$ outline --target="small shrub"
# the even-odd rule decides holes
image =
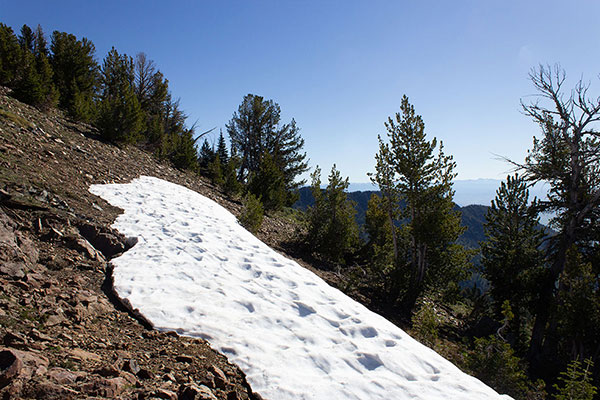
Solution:
[[[31,128],[32,124],[24,118],[18,115],[6,110],[2,109],[0,109],[0,117],[2,117],[9,120],[23,128]]]
[[[554,387],[557,391],[555,398],[557,400],[592,400],[598,389],[592,384],[592,372],[593,362],[589,359],[584,360],[585,368],[583,368],[582,363],[577,359],[568,364],[567,370],[562,372],[558,379],[561,385],[555,384]]]
[[[261,202],[257,197],[250,193],[248,193],[244,201],[244,206],[241,214],[238,219],[241,225],[245,227],[249,232],[256,233],[260,227],[262,223],[264,212],[263,206]]]
[[[412,318],[413,332],[416,339],[422,343],[430,347],[434,347],[438,337],[438,332],[439,322],[437,318],[433,304],[428,302],[423,304],[421,308],[414,314]]]
[[[494,336],[479,338],[475,340],[474,350],[467,356],[467,366],[472,371],[475,376],[499,392],[517,398],[526,398],[528,391],[529,384],[526,373],[518,358],[509,344]]]
[[[217,186],[221,188],[225,185],[225,180],[223,176],[222,165],[219,155],[215,155],[217,156],[208,165],[208,175],[212,183]]]
[[[233,154],[228,161],[224,166],[223,171],[223,189],[227,195],[234,197],[238,196],[242,190],[242,184],[238,181],[237,172],[239,167],[240,161],[238,157]]]

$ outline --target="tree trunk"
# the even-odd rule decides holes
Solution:
[[[388,209],[388,215],[390,223],[392,239],[393,243],[393,259],[395,263],[398,261],[398,251],[397,236],[396,229],[393,217],[393,213],[391,203],[392,202],[388,199],[389,204]]]
[[[537,305],[535,322],[532,333],[529,350],[529,359],[532,364],[539,363],[542,357],[544,341],[545,336],[554,336],[554,332],[547,332],[547,327],[550,317],[550,313],[553,309],[556,302],[555,287],[556,283],[565,267],[566,261],[566,254],[573,242],[572,236],[572,232],[565,232],[556,252],[554,255],[554,260],[540,291],[540,297]],[[555,326],[551,329],[555,330]]]

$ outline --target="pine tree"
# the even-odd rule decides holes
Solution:
[[[358,227],[354,218],[356,212],[353,203],[348,200],[346,191],[349,185],[348,178],[344,180],[334,164],[328,179],[328,185],[325,190],[321,190],[320,169],[317,167],[311,176],[312,180],[311,190],[316,203],[308,211],[309,224],[307,240],[309,245],[314,251],[330,261],[336,263],[345,263],[345,257],[352,253],[358,244]]]
[[[254,234],[258,232],[262,223],[264,215],[264,212],[262,204],[258,198],[251,193],[247,193],[243,203],[243,208],[241,213],[239,217],[239,223],[243,226],[249,231]]]
[[[400,108],[402,113],[396,113],[395,119],[389,118],[385,125],[388,132],[389,145],[380,139],[380,150],[376,157],[376,173],[371,176],[380,186],[386,208],[391,219],[399,218],[403,223],[402,232],[392,234],[394,242],[394,262],[396,271],[408,271],[408,280],[404,285],[402,300],[404,312],[411,313],[418,297],[426,288],[447,287],[449,282],[456,282],[463,277],[467,267],[467,255],[459,245],[455,244],[457,237],[465,230],[460,225],[460,214],[454,211],[452,181],[455,177],[454,169],[456,165],[451,156],[445,155],[441,142],[439,147],[436,139],[428,141],[425,134],[423,121],[404,95]],[[390,301],[393,305],[400,293],[402,285],[395,284],[396,293],[390,293]],[[406,206],[400,213],[397,207],[397,198],[404,201]],[[401,237],[405,239],[403,252],[399,252],[400,244],[397,240]],[[400,221],[394,220],[390,226],[394,227]],[[437,147],[437,154],[433,154]]]
[[[582,359],[591,356],[600,345],[600,274],[598,274],[598,265],[593,262],[585,261],[585,256],[575,245],[567,253],[567,262],[559,283],[560,291],[555,312],[557,325],[556,330],[560,339],[556,351],[561,360]]]
[[[172,93],[167,93],[167,97],[163,104],[163,109],[159,119],[152,123],[161,124],[159,131],[158,143],[156,145],[156,153],[159,158],[167,159],[174,153],[174,149],[181,135],[187,130],[185,125],[186,115],[180,108],[179,104],[179,100],[173,100],[171,94]],[[196,139],[194,139],[194,147],[195,145]]]
[[[485,275],[492,285],[491,292],[497,320],[501,318],[503,302],[508,301],[515,315],[510,330],[515,344],[523,344],[520,340],[523,334],[522,329],[537,297],[537,283],[543,273],[543,253],[541,249],[543,233],[538,227],[539,221],[535,207],[529,205],[529,194],[526,183],[521,176],[515,175],[514,177],[508,176],[506,182],[502,182],[486,216],[485,232],[488,240],[481,243],[482,264]]]
[[[29,53],[33,53],[34,49],[34,34],[31,28],[27,25],[23,25],[21,29],[21,34],[19,38],[19,42],[23,51]]]
[[[20,64],[22,57],[22,51],[17,37],[11,28],[0,22],[0,84],[8,87],[13,88],[19,78]]]
[[[210,164],[213,163],[216,157],[216,154],[212,146],[209,144],[207,139],[205,139],[200,149],[198,157],[199,161],[199,166],[201,173],[208,175],[208,169]]]
[[[393,256],[394,262],[399,259],[398,254],[398,231],[396,224],[401,212],[400,207],[400,194],[396,185],[395,176],[396,173],[389,144],[382,141],[381,136],[376,136],[379,143],[379,151],[375,156],[375,173],[367,173],[372,182],[378,186],[381,193],[381,200],[379,203],[384,213],[387,217],[387,223],[382,220],[377,222],[388,225],[390,230],[390,235],[392,243]],[[373,225],[371,229],[383,229],[383,226],[377,228]]]
[[[42,50],[36,46],[37,49],[35,55],[35,68],[40,84],[41,89],[40,91],[41,97],[33,103],[42,110],[47,110],[57,106],[59,97],[59,93],[54,84],[53,77],[53,72],[48,58]],[[36,42],[37,44],[37,37]]]
[[[229,157],[228,152],[227,145],[223,136],[222,131],[220,131],[220,133],[217,146],[216,153],[220,160],[222,165],[226,165],[228,163]]]
[[[42,28],[41,25],[38,24],[34,33],[34,54],[39,55],[43,55],[47,57],[49,56],[48,43]]]
[[[174,135],[174,144],[172,152],[169,157],[169,158],[173,163],[176,168],[182,169],[186,169],[194,171],[198,171],[198,162],[197,151],[195,145],[195,141],[193,137],[193,129],[188,129],[180,134]]]
[[[133,82],[134,76],[132,59],[126,55],[120,55],[113,47],[104,60],[102,70],[102,89],[99,107],[98,119],[96,123],[103,137],[112,142],[133,142],[138,139],[138,135],[142,128],[142,114],[140,106],[133,89]]]
[[[368,244],[372,246],[383,247],[391,243],[391,233],[392,229],[391,222],[387,214],[385,206],[382,204],[384,199],[374,192],[369,200],[365,217],[365,231],[368,236]]]
[[[208,174],[210,179],[213,184],[219,187],[223,186],[225,182],[224,178],[222,164],[219,155],[217,154],[212,162],[208,166]]]
[[[44,51],[45,39],[39,26],[35,33],[25,24],[21,30],[21,36],[18,38],[21,45],[20,77],[14,87],[13,96],[18,99],[24,102],[45,110],[56,106],[58,98],[58,93],[55,87],[52,79],[53,73],[46,54]]]
[[[54,31],[51,38],[51,53],[50,62],[53,72],[53,79],[59,94],[59,107],[65,110],[73,118],[86,122],[91,122],[95,116],[94,97],[99,84],[98,65],[94,58],[95,48],[92,42],[86,38],[79,40],[73,35],[62,32]]]
[[[559,378],[560,384],[553,385],[557,392],[555,399],[558,400],[592,400],[597,392],[597,388],[592,384],[592,372],[593,362],[589,359],[584,360],[585,369],[582,364],[578,359],[574,359],[568,366],[567,370],[561,373]]]
[[[236,154],[232,154],[224,168],[223,175],[224,180],[223,189],[227,195],[234,197],[241,193],[242,189],[242,184],[238,180],[238,176],[237,171],[240,165],[240,161]]]
[[[160,71],[156,67],[154,61],[148,59],[145,53],[137,53],[134,64],[135,77],[134,84],[134,90],[143,113],[144,125],[145,128],[142,134],[145,138],[151,148],[156,148],[160,145],[163,135],[167,134],[164,122],[166,117],[167,103],[170,99],[168,86],[168,82]]]
[[[248,191],[260,199],[265,209],[270,210],[280,210],[284,206],[286,199],[286,191],[284,177],[282,172],[278,167],[274,158],[268,152],[261,157],[261,163],[259,169],[251,175],[248,185]]]
[[[41,81],[35,67],[35,59],[32,53],[23,49],[21,59],[20,65],[21,72],[19,73],[20,77],[16,83],[12,95],[19,100],[28,104],[35,105],[43,98]]]
[[[392,221],[389,217],[388,210],[383,198],[376,194],[372,194],[367,207],[364,229],[368,237],[368,241],[366,245],[367,251],[367,256],[369,261],[368,266],[371,280],[377,285],[382,285],[385,294],[392,292],[392,285],[400,279],[393,276],[395,271],[394,254],[394,249],[392,235]]]
[[[280,125],[280,106],[271,100],[265,100],[260,96],[250,94],[245,96],[242,103],[226,126],[231,142],[231,148],[241,157],[241,165],[238,172],[240,181],[247,183],[251,175],[260,169],[263,155],[269,154],[274,158],[275,163],[282,173],[286,190],[290,192],[298,188],[303,182],[294,181],[299,175],[308,170],[306,160],[306,154],[301,152],[304,145],[304,141],[299,134],[299,130],[294,120],[287,124]]]

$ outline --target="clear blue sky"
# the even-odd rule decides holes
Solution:
[[[48,35],[55,29],[93,40],[100,62],[112,45],[129,56],[142,51],[153,59],[169,80],[171,89],[189,116],[190,124],[197,120],[199,129],[224,128],[246,93],[259,94],[280,104],[284,121],[295,118],[303,136],[311,166],[318,165],[327,173],[333,163],[353,182],[368,182],[366,173],[373,169],[378,134],[386,133],[382,122],[399,110],[401,95],[406,94],[425,122],[427,135],[444,140],[447,153],[453,154],[458,164],[459,179],[504,178],[510,166],[496,159],[495,154],[522,161],[538,128],[520,113],[519,100],[534,93],[526,74],[539,63],[560,63],[574,80],[582,76],[600,88],[597,76],[600,71],[600,32],[598,28],[600,2],[596,1],[382,1],[315,1],[66,1],[0,0],[0,21],[19,31],[21,24],[41,25]]]

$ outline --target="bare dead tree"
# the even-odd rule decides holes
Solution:
[[[157,72],[156,66],[153,60],[148,59],[145,53],[141,52],[136,54],[134,63],[135,79],[134,84],[136,95],[141,102],[150,97],[153,88],[154,78]]]
[[[589,84],[580,79],[570,92],[565,92],[566,73],[558,66],[540,66],[532,70],[529,77],[537,91],[537,99],[529,104],[521,102],[524,114],[532,118],[541,127],[542,135],[535,139],[524,164],[513,163],[531,183],[544,181],[550,184],[548,199],[539,202],[540,211],[555,213],[551,224],[559,232],[553,239],[548,252],[549,268],[545,279],[541,284],[539,301],[530,346],[530,359],[533,363],[541,359],[542,353],[547,354],[556,351],[556,321],[552,320],[552,311],[556,305],[561,286],[560,281],[567,259],[567,252],[575,245],[580,252],[592,251],[598,240],[600,213],[600,132],[598,125],[600,118],[600,97],[592,98],[589,94]]]

